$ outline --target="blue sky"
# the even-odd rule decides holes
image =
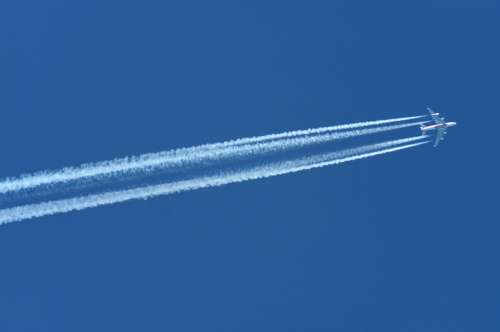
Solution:
[[[430,105],[457,123],[438,150],[429,146],[315,171],[61,215],[5,226],[0,229],[0,331],[219,331],[498,331],[500,327],[498,175],[497,130],[500,86],[499,5],[494,1],[318,1],[116,1],[8,0],[0,3],[0,105],[1,177],[129,155],[295,129],[420,114]]]

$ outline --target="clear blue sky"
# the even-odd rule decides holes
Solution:
[[[500,69],[500,8],[497,1],[278,1],[121,1],[5,0],[0,3],[0,139],[2,150],[0,177],[232,138],[334,124],[421,114],[430,105],[458,124],[437,150],[430,146],[315,171],[44,218],[0,228],[0,332],[35,331],[500,331],[498,149]]]

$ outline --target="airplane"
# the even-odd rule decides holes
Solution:
[[[444,136],[448,128],[456,125],[456,122],[445,122],[443,118],[439,117],[439,113],[434,112],[431,108],[427,108],[433,121],[427,121],[435,123],[428,125],[424,125],[425,121],[420,127],[422,135],[426,135],[428,131],[436,130],[436,137],[434,143],[434,147],[438,146],[441,140],[444,140]]]

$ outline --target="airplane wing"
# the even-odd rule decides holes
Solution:
[[[439,117],[439,113],[434,112],[432,109],[428,108],[426,109],[429,111],[430,115],[437,125],[438,124],[442,124],[444,123],[443,118]]]
[[[442,128],[441,128],[437,130],[436,137],[434,143],[434,147],[437,147],[442,139],[443,141],[444,139],[444,137],[443,137],[446,132],[446,129]]]

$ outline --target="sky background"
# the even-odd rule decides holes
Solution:
[[[0,3],[0,139],[2,150],[0,177],[229,139],[311,127],[423,114],[428,105],[457,123],[439,148],[428,146],[319,170],[43,218],[0,227],[0,331],[500,331],[500,307],[498,138],[500,75],[500,5],[494,0],[376,1],[117,1],[7,0]]]

